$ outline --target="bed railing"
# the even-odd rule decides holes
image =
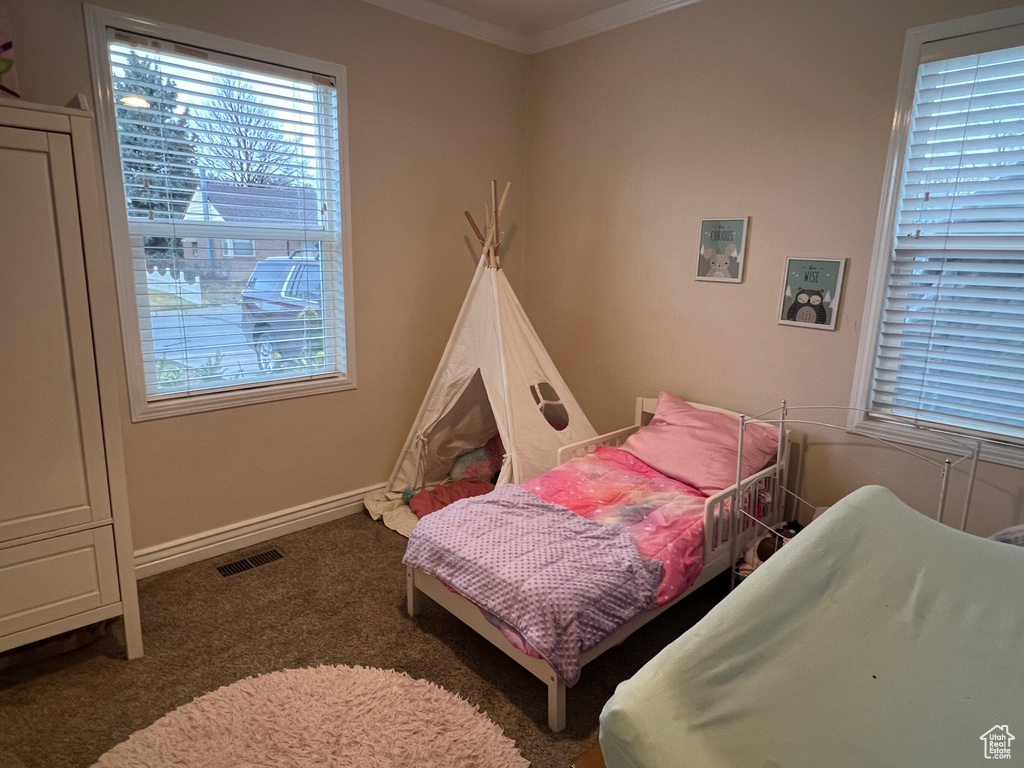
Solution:
[[[621,446],[626,440],[640,428],[639,423],[619,430],[582,441],[561,447],[557,453],[557,465],[562,464],[566,462],[592,453],[597,447],[605,445],[615,447]]]
[[[731,486],[708,498],[705,503],[705,535],[704,546],[705,564],[723,556],[731,557],[734,564],[739,557],[738,550],[750,540],[759,534],[761,525],[771,527],[783,521],[784,492],[780,490],[782,486],[782,467],[776,463],[744,479],[739,486]],[[736,504],[737,490],[740,501]]]

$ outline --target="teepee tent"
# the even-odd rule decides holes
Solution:
[[[559,447],[597,435],[548,355],[514,293],[498,261],[498,216],[508,192],[508,185],[499,204],[494,186],[492,215],[488,217],[487,237],[482,237],[474,223],[473,228],[483,243],[483,252],[447,346],[385,491],[392,501],[406,489],[417,490],[445,481],[456,457],[484,445],[495,434],[499,435],[505,452],[497,483],[522,482],[554,467]],[[369,497],[366,506],[374,513]]]

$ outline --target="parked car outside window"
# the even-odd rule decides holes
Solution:
[[[242,330],[256,354],[260,368],[266,371],[279,371],[303,365],[314,365],[323,358],[322,293],[322,265],[319,258],[296,252],[287,257],[271,257],[257,263],[242,294]]]

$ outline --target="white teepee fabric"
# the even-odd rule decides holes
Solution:
[[[559,447],[597,435],[549,357],[501,269],[488,266],[486,257],[481,259],[439,365],[386,489],[391,498],[407,489],[415,490],[444,481],[457,455],[481,446],[497,432],[500,436],[506,453],[497,484],[525,481],[554,467]]]

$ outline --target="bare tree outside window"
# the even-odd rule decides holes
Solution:
[[[207,101],[209,109],[196,109],[195,128],[202,135],[203,173],[207,178],[254,186],[295,186],[305,182],[310,164],[303,153],[301,137],[288,128],[275,109],[267,104],[263,96],[255,91],[251,82],[226,76],[214,77],[216,86]]]

